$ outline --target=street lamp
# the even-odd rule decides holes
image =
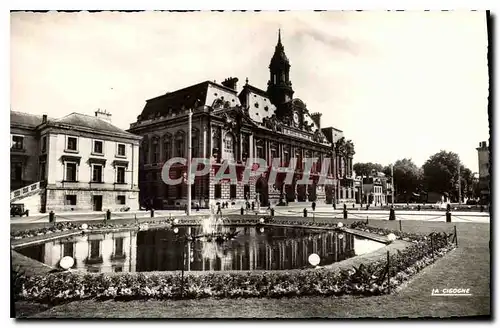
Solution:
[[[460,159],[458,162],[458,184],[459,200],[459,204],[460,206],[462,202],[461,201],[461,179],[460,172],[461,174],[460,169]]]
[[[66,256],[61,259],[59,264],[61,268],[65,269],[63,270],[68,270],[73,267],[74,263],[74,261],[73,257],[69,256]]]
[[[187,198],[187,214],[188,218],[191,214],[191,182],[192,184],[191,177],[191,172],[192,150],[192,116],[193,114],[191,108],[189,109],[188,118],[188,148],[187,169],[187,179],[188,183]]]
[[[184,275],[185,257],[185,253],[184,255],[186,242],[188,238],[188,236],[186,235],[178,236],[179,230],[176,226],[176,228],[172,229],[176,236],[176,242],[181,243],[182,243],[182,247],[181,254],[182,254],[181,259],[182,263],[181,268],[181,298],[183,297],[184,287]]]
[[[394,206],[394,187],[395,189],[394,182],[394,173],[393,166],[395,165],[391,164],[391,198],[393,208]]]
[[[313,266],[316,267],[317,267],[320,262],[320,258],[318,254],[314,253],[312,253],[308,258],[309,263]]]

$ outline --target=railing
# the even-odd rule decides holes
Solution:
[[[42,184],[41,181],[29,185],[13,191],[10,194],[10,200],[12,201],[13,199],[22,197],[25,195],[34,191],[40,190],[42,188]]]

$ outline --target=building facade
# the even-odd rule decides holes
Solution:
[[[340,174],[340,163],[334,160],[334,144],[327,137],[321,127],[321,114],[311,114],[304,101],[293,97],[294,93],[290,79],[290,65],[279,36],[269,68],[270,77],[266,91],[249,84],[248,78],[239,94],[237,88],[238,78],[229,78],[220,83],[207,81],[148,100],[136,122],[131,124],[129,131],[143,137],[140,152],[140,176],[141,202],[159,208],[185,206],[187,199],[187,188],[191,188],[192,205],[198,204],[203,207],[222,202],[238,205],[246,200],[259,202],[263,205],[274,205],[289,202],[322,202],[331,203],[343,195],[339,190],[337,175]],[[196,177],[195,183],[190,186],[184,183],[177,185],[166,185],[161,178],[162,165],[173,156],[187,158],[188,112],[192,109],[192,143],[191,156],[210,159],[211,167],[209,174]],[[279,173],[275,183],[268,183],[268,171],[259,176],[252,176],[246,184],[241,179],[248,158],[262,158],[270,168],[274,158],[280,158],[282,166],[287,166],[293,158],[299,161],[291,184],[284,184],[284,174]],[[224,162],[234,163],[238,174],[238,182],[224,181],[215,184],[214,177]],[[307,185],[296,184],[303,174],[303,158],[318,158],[311,171],[311,183]],[[180,178],[186,175],[186,165],[179,164],[169,171],[170,178]],[[323,158],[330,162],[329,168],[324,170],[323,175],[328,182],[328,186],[318,184]]]
[[[490,153],[489,146],[486,141],[480,142],[478,149],[476,148],[478,152],[479,178],[479,189],[481,197],[481,201],[485,203],[489,203],[490,201],[491,180],[490,175]]]
[[[353,165],[354,145],[350,141],[345,139],[343,131],[332,127],[322,128],[322,131],[327,139],[332,144],[332,164],[334,168],[336,184],[335,188],[333,190],[334,194],[333,196],[337,203],[356,203],[356,196],[355,175],[353,169]],[[321,117],[320,113],[313,114],[313,118]]]
[[[43,117],[15,111],[11,111],[11,117],[10,132],[11,136],[10,159],[11,171],[10,186],[10,191],[17,190],[40,181],[38,155],[40,152],[40,147],[39,136],[37,132],[37,127],[42,123]]]
[[[387,194],[384,190],[383,185],[382,178],[378,176],[372,176],[363,178],[363,203],[373,205],[384,205],[388,203],[386,198]]]
[[[45,115],[41,117],[17,112],[11,112],[11,133],[12,137],[11,156],[11,203],[26,203],[31,211],[101,211],[109,209],[115,211],[126,209],[138,210],[138,160],[140,137],[119,129],[109,122],[110,114],[98,110],[94,116],[73,113],[59,119],[48,119]],[[28,128],[19,129],[20,123],[26,125],[26,121],[30,123]]]

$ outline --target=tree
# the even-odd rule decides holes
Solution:
[[[353,168],[357,175],[364,176],[370,176],[373,171],[378,172],[382,171],[383,168],[381,164],[368,162],[369,163],[357,163],[353,165]]]
[[[404,158],[395,162],[393,170],[394,176],[394,187],[400,197],[403,196],[407,202],[411,197],[413,192],[419,192],[423,189],[422,182],[422,173],[421,169],[414,164],[411,159]]]
[[[456,200],[458,197],[458,165],[462,165],[459,158],[458,154],[442,150],[429,158],[423,166],[424,177],[428,190],[441,193],[448,193],[455,196]],[[466,173],[469,177],[469,169]],[[462,178],[465,175],[461,174]]]
[[[460,170],[461,176],[461,185],[462,195],[463,197],[472,198],[474,197],[474,177],[472,171],[466,167],[462,165],[461,166]]]
[[[335,151],[336,155],[340,157],[344,161],[344,165],[346,165],[348,159],[352,157],[355,153],[354,148],[354,146],[351,140],[346,141],[344,137],[341,137],[335,144]],[[343,177],[347,177],[347,168],[345,168],[343,172]]]
[[[392,174],[391,165],[386,165],[388,166],[384,166],[381,171],[385,174],[385,176],[389,178],[390,177],[392,177]]]

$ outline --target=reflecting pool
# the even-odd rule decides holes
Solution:
[[[235,237],[222,242],[203,236],[203,226],[178,226],[177,229],[167,229],[140,231],[135,230],[131,231],[104,233],[97,233],[75,236],[17,249],[18,252],[51,266],[58,266],[60,260],[65,256],[72,256],[75,260],[74,269],[92,272],[116,272],[169,271],[181,270],[183,265],[185,271],[272,270],[297,269],[309,267],[308,258],[311,253],[317,253],[321,259],[320,265],[326,265],[370,252],[385,246],[381,243],[357,237],[352,234],[297,228],[234,226],[223,226],[221,232]]]

